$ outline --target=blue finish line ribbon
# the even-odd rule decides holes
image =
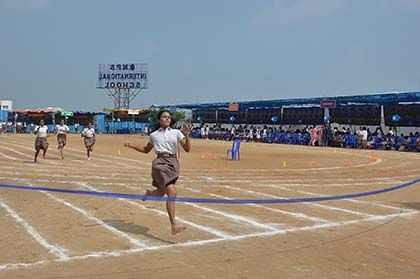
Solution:
[[[196,198],[175,198],[155,196],[149,196],[129,194],[106,192],[101,192],[77,190],[64,189],[43,187],[23,186],[4,184],[0,184],[0,187],[7,188],[27,190],[40,191],[54,192],[93,196],[124,199],[141,200],[166,201],[171,201],[187,203],[202,203],[225,204],[269,204],[292,203],[312,202],[344,199],[368,196],[398,190],[420,182],[420,178],[397,186],[373,191],[350,194],[343,195],[307,198],[281,199],[218,199]]]

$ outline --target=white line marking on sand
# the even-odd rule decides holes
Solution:
[[[270,211],[294,217],[295,218],[302,220],[308,220],[317,223],[321,222],[322,223],[328,223],[332,222],[322,218],[321,218],[310,216],[303,213],[295,213],[278,209],[276,209],[256,204],[247,204],[247,206],[251,206],[261,208]],[[206,193],[209,195],[218,198],[229,200],[231,199],[224,196],[213,194]],[[201,191],[189,188],[184,186],[183,189],[186,189],[195,192],[203,193]],[[220,187],[224,187],[226,186],[222,186]],[[234,190],[238,190],[240,189],[236,189]]]
[[[177,220],[183,223],[190,225],[190,226],[195,228],[217,236],[220,237],[230,237],[231,235],[225,232],[206,226],[199,225],[186,220],[178,216],[177,215]],[[155,209],[148,208],[142,205],[132,201],[124,199],[117,199],[121,201],[140,208],[143,210],[148,210],[163,216],[166,216],[167,214],[166,212]],[[78,185],[89,190],[98,192],[99,190],[93,187],[88,185],[88,183],[80,182],[79,183],[75,183]]]
[[[359,200],[351,199],[341,199],[343,200],[356,203],[359,203],[371,205],[384,208],[396,210],[401,210],[401,208],[393,206],[386,205],[374,202],[368,202]],[[312,192],[305,191],[287,188],[285,187],[280,187],[279,185],[279,189],[280,188],[287,191],[291,191],[304,194],[323,197],[327,196],[328,195],[314,193]],[[411,212],[409,211],[415,212],[415,210],[404,209],[409,212]]]
[[[30,225],[13,210],[3,201],[5,200],[0,200],[0,206],[6,210],[15,221],[24,227],[28,234],[30,234],[39,244],[47,249],[49,253],[50,253],[61,259],[65,260],[69,258],[68,253],[69,252],[65,249],[51,244],[44,238]]]
[[[85,216],[87,219],[91,220],[97,224],[110,231],[114,234],[129,241],[129,242],[137,248],[141,247],[143,248],[148,247],[147,245],[143,243],[138,240],[131,237],[127,234],[118,230],[95,217],[90,214],[84,210],[74,205],[47,192],[43,191],[40,191],[45,194],[51,198],[69,207]]]
[[[2,153],[0,153],[0,157],[1,156],[7,159],[13,160],[17,160],[17,158],[6,155]]]
[[[419,212],[410,212],[408,213],[394,214],[390,215],[373,217],[364,219],[330,223],[326,224],[319,224],[311,226],[270,231],[234,236],[226,238],[211,239],[207,240],[194,241],[176,244],[153,246],[145,248],[139,248],[124,250],[120,250],[99,252],[95,252],[80,256],[74,256],[64,260],[59,259],[52,261],[41,261],[29,264],[10,264],[0,265],[0,269],[13,269],[35,267],[33,266],[55,262],[65,262],[79,260],[85,260],[89,258],[96,258],[117,257],[134,254],[149,250],[153,250],[155,251],[165,249],[181,247],[193,247],[225,241],[237,241],[239,240],[257,237],[266,237],[290,233],[299,232],[310,231],[319,229],[336,227],[365,222],[373,221],[386,220],[403,216],[405,216],[416,214]]]

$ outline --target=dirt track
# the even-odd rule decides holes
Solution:
[[[0,188],[0,278],[263,278],[417,278],[420,273],[420,182],[402,189],[382,194],[349,200],[324,201],[312,203],[268,204],[177,204],[177,218],[188,227],[187,231],[174,237],[170,233],[164,202],[125,200],[58,193]],[[337,195],[370,191],[396,186],[420,178],[420,154],[389,151],[369,151],[298,146],[242,143],[240,161],[226,161],[226,150],[231,147],[231,143],[204,140],[193,140],[191,153],[181,153],[181,176],[177,184],[179,197],[191,197],[229,199],[264,199],[301,198]],[[94,149],[93,160],[87,162],[82,140],[79,136],[70,135],[65,151],[65,160],[60,160],[55,138],[49,138],[50,147],[45,160],[41,157],[38,164],[33,163],[33,135],[0,135],[0,183],[5,184],[136,194],[142,194],[151,183],[150,170],[153,154],[143,154],[122,148],[124,142],[147,142],[147,137],[120,135],[99,135]]]

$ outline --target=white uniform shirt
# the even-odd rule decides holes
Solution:
[[[179,142],[185,137],[183,133],[179,130],[168,127],[165,130],[161,128],[154,132],[150,134],[149,143],[154,144],[155,154],[169,154],[176,155],[178,150]]]
[[[362,138],[362,140],[367,140],[368,136],[368,134],[366,130],[362,130],[360,133],[360,134]]]
[[[37,126],[35,130],[36,132],[37,137],[41,138],[42,137],[47,137],[48,127],[46,126],[40,127],[42,126]]]
[[[92,138],[95,134],[95,130],[92,128],[88,129],[90,128],[85,128],[82,133],[85,137],[90,138]]]
[[[65,133],[69,131],[69,127],[67,125],[63,124],[64,125],[56,125],[56,132],[59,134],[67,134]]]

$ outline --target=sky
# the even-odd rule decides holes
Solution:
[[[226,102],[366,94],[388,92],[420,91],[420,0],[206,0],[152,0],[0,0],[0,100],[13,100],[13,109],[30,109],[58,107],[68,110],[101,111],[105,108],[113,108],[113,102],[105,90],[96,89],[98,64],[129,63],[147,63],[149,71],[149,88],[141,91],[131,104],[130,108],[146,108],[154,104],[168,104]]]

